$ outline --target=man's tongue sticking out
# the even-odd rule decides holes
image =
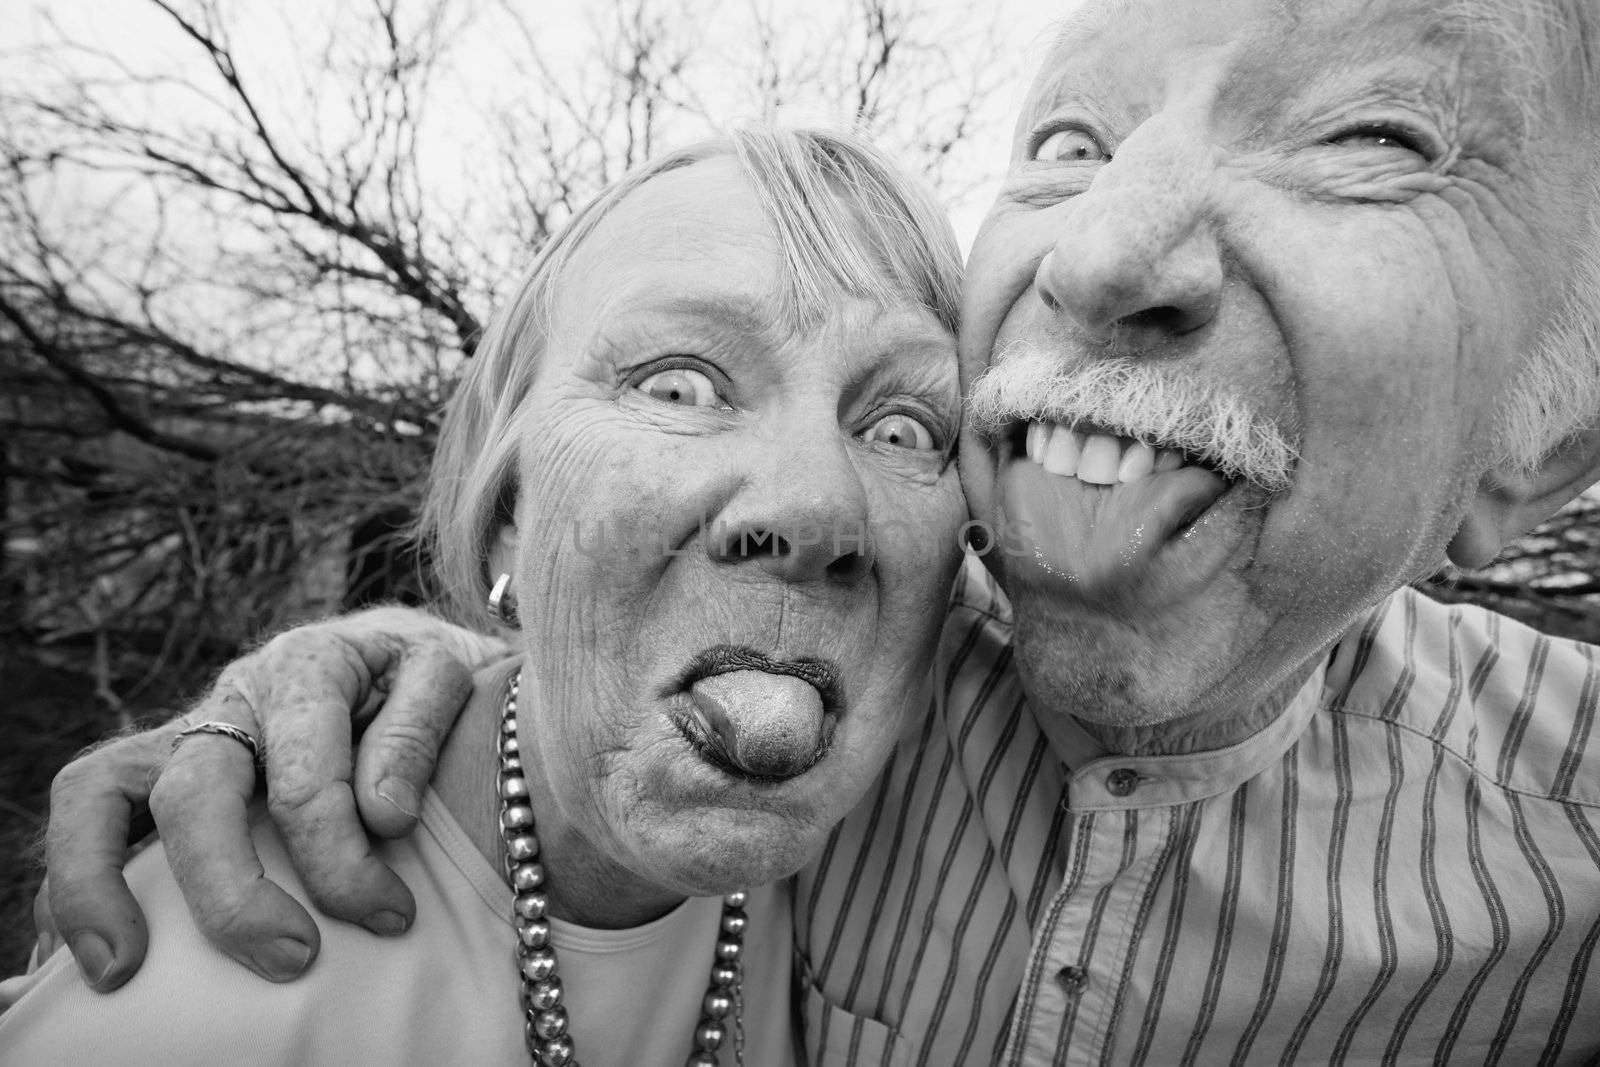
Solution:
[[[1002,471],[1001,489],[1006,530],[1002,544],[1007,572],[1026,581],[1048,583],[1053,579],[1073,587],[1061,593],[1088,601],[1120,600],[1135,593],[1161,601],[1180,592],[1163,581],[1163,572],[1173,568],[1172,581],[1180,585],[1200,575],[1188,573],[1192,568],[1165,559],[1170,541],[1193,536],[1192,524],[1228,489],[1228,482],[1213,471],[1183,463],[1178,455],[1107,434],[1085,434],[1069,428],[1033,423],[1028,434],[1028,456],[1019,456]]]

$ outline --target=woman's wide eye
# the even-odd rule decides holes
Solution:
[[[1103,162],[1109,159],[1109,154],[1091,134],[1079,129],[1061,129],[1047,136],[1034,151],[1032,157],[1035,161],[1048,162]]]
[[[869,426],[862,434],[863,440],[904,448],[927,451],[935,448],[933,435],[921,422],[905,414],[897,413],[884,416]]]
[[[704,373],[690,368],[674,368],[654,373],[640,381],[636,388],[655,399],[672,404],[706,407],[718,405],[719,400],[714,384]]]

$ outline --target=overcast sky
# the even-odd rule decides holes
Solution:
[[[10,0],[5,44],[0,49],[7,71],[0,71],[0,80],[28,76],[27,56],[37,41],[65,39],[107,53],[139,70],[177,70],[198,60],[193,45],[174,33],[172,25],[150,4],[121,0]],[[1077,0],[993,0],[975,5],[971,0],[906,0],[928,12],[928,20],[937,25],[978,26],[989,11],[997,11],[1007,69],[997,72],[1002,84],[995,109],[1003,117],[985,124],[974,136],[972,181],[988,181],[953,205],[953,219],[965,247],[992,196],[992,182],[1003,168],[1012,119],[1042,51],[1041,43],[1051,22],[1077,4]],[[236,24],[235,43],[259,65],[251,74],[257,84],[270,74],[272,56],[289,58],[304,38],[303,26],[324,23],[342,7],[333,0],[254,0],[230,5],[230,17]],[[609,0],[530,0],[523,9],[536,17],[543,45],[553,55],[582,55],[596,14]],[[699,6],[708,40],[714,42],[720,26],[733,25],[736,16],[749,9],[750,0],[707,0]],[[842,0],[761,0],[786,19],[803,19],[803,13]],[[468,54],[451,73],[464,80],[500,77],[490,63],[478,63]]]

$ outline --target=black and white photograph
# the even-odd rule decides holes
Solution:
[[[11,0],[0,28],[0,1064],[17,1067],[416,1064],[624,1067],[1106,1067],[1600,1064],[1600,0]]]

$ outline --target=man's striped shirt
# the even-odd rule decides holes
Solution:
[[[1595,647],[1547,637],[1480,608],[1441,605],[1409,589],[1393,594],[1354,627],[1272,726],[1231,749],[1171,757],[1101,757],[1067,768],[1036,726],[1011,659],[1009,609],[989,578],[969,559],[941,641],[933,711],[902,741],[885,776],[799,880],[796,913],[804,1038],[813,1064],[893,1064],[1570,1063],[1600,1054],[1600,979],[1588,979],[1600,934],[1600,775],[1592,742],[1600,680]]]

